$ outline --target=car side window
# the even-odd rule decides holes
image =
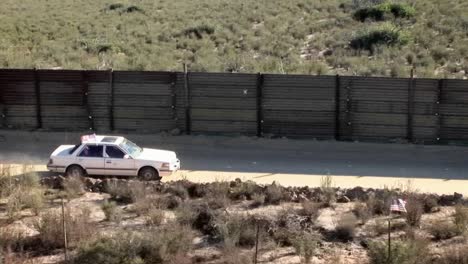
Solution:
[[[82,150],[78,156],[83,157],[103,157],[103,146],[95,145],[85,145]]]
[[[125,154],[125,153],[118,148],[114,146],[106,146],[106,154],[111,158],[117,158],[121,159],[124,158]]]

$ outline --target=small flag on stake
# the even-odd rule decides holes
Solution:
[[[392,205],[391,203],[390,210],[391,212],[406,213],[406,201],[405,201],[402,199],[394,199],[396,200],[392,200]]]
[[[82,143],[93,142],[97,141],[96,140],[96,135],[94,134],[90,134],[92,135],[85,135],[81,136],[81,139]]]

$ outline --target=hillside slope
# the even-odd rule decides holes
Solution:
[[[403,6],[415,11],[407,16],[398,16],[388,12],[381,17],[356,18],[357,13],[382,8],[381,0],[241,0],[237,1],[219,0],[158,0],[87,0],[73,1],[51,0],[1,0],[0,8],[0,68],[43,68],[141,70],[181,70],[185,61],[193,71],[264,72],[281,73],[332,74],[378,76],[408,76],[413,66],[417,77],[468,78],[468,2],[464,0],[415,0],[402,2]],[[367,45],[369,41],[376,41],[376,45]]]

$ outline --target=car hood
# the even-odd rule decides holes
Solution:
[[[163,150],[155,149],[143,148],[143,150],[140,154],[136,159],[143,160],[147,160],[165,162],[171,162],[175,160],[176,158],[176,153],[172,151]]]

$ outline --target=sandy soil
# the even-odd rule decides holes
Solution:
[[[378,188],[385,187],[404,187],[408,185],[422,192],[429,192],[441,194],[457,192],[468,196],[468,164],[466,160],[468,148],[455,146],[435,146],[392,144],[279,139],[266,139],[242,137],[198,136],[183,136],[122,134],[131,140],[144,147],[168,149],[176,151],[182,163],[183,170],[178,173],[165,179],[166,181],[184,178],[197,182],[201,182],[239,178],[246,180],[251,179],[259,183],[270,183],[274,181],[284,186],[318,186],[323,175],[333,175],[334,185],[340,187],[351,187],[358,186]],[[80,133],[6,131],[0,129],[0,163],[22,163],[38,165],[37,170],[44,171],[50,153],[60,144],[73,144],[79,141]]]

